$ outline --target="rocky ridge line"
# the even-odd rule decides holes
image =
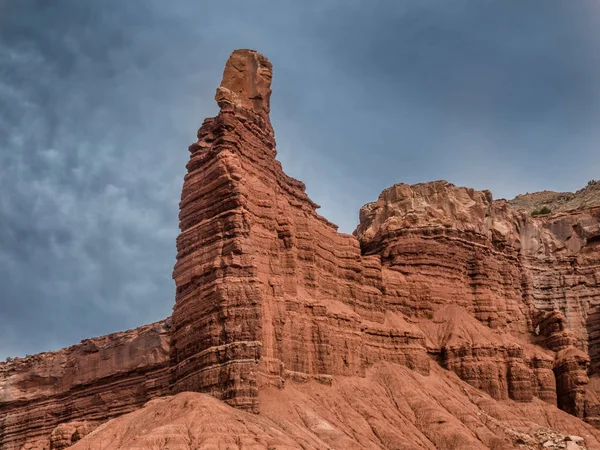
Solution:
[[[565,212],[600,206],[600,180],[590,180],[585,187],[575,192],[563,192],[545,191],[523,194],[517,196],[508,202],[516,209],[523,209],[529,211],[539,213],[546,207],[550,212]]]

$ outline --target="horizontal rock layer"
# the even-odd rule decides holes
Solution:
[[[317,206],[307,198],[303,184],[285,175],[275,157],[275,143],[268,115],[270,65],[254,52],[237,52],[229,62],[216,98],[222,110],[215,119],[207,119],[198,133],[198,141],[190,147],[191,156],[182,194],[178,256],[174,276],[178,289],[174,315],[173,359],[175,391],[194,390],[212,393],[230,404],[257,410],[257,391],[264,385],[282,386],[286,378],[327,380],[336,375],[360,375],[378,360],[395,361],[428,373],[427,352],[443,366],[496,398],[528,401],[537,396],[583,417],[582,401],[588,361],[572,355],[588,351],[594,368],[596,350],[594,329],[585,322],[588,310],[593,310],[599,294],[597,241],[600,234],[600,208],[537,217],[514,209],[505,201],[493,201],[490,192],[457,187],[442,181],[411,186],[400,184],[383,191],[378,201],[364,206],[355,237],[338,233],[335,227],[316,213]],[[562,313],[562,328],[572,328],[573,337],[563,351],[535,335],[545,313]],[[448,304],[458,308],[464,316],[460,328],[445,316]],[[431,345],[431,333],[447,333],[444,342]],[[258,87],[237,82],[244,72]]]
[[[585,395],[589,369],[597,373],[599,355],[597,310],[600,299],[600,207],[541,216],[514,209],[505,200],[493,201],[489,192],[457,187],[444,181],[411,185],[399,184],[383,191],[378,200],[362,207],[359,226],[355,232],[365,255],[380,255],[384,277],[385,298],[388,306],[409,316],[432,316],[447,305],[459,305],[484,324],[503,333],[508,333],[520,343],[515,347],[524,348],[523,341],[554,351],[551,365],[536,356],[529,364],[514,358],[523,350],[494,353],[493,348],[502,349],[503,345],[487,345],[475,352],[463,348],[446,354],[446,366],[474,385],[482,388],[498,399],[507,395],[515,399],[526,399],[534,395],[536,383],[550,402],[555,397],[562,409],[595,422],[596,408],[590,396],[587,413]],[[540,376],[549,383],[532,382],[531,371],[540,374],[540,365],[553,370],[555,381],[546,373]],[[557,392],[550,394],[550,386],[555,383]]]
[[[73,434],[135,409],[151,399],[168,393],[169,381],[169,350],[170,341],[168,320],[141,327],[137,329],[86,340],[77,345],[54,352],[35,355],[0,364],[0,449],[5,450],[18,450],[27,442],[37,442],[32,448],[49,448],[49,440],[52,434],[57,444],[52,446],[59,449],[67,439],[64,429],[55,430],[59,425],[75,421],[87,421],[84,428],[82,424],[74,425]]]

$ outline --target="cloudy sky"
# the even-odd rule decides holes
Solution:
[[[457,184],[491,189],[496,199],[539,190],[576,190],[600,174],[600,53],[599,8],[594,0],[400,0],[240,1],[153,0],[0,0],[0,359],[64,347],[85,338],[138,326],[170,315],[174,299],[173,268],[179,196],[190,144],[203,119],[218,112],[213,97],[229,53],[236,48],[253,48],[267,55],[274,65],[272,112],[280,159],[287,173],[307,183],[309,196],[323,207],[320,212],[349,233],[356,227],[359,207],[392,183],[445,179]]]

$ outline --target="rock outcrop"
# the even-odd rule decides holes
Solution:
[[[236,51],[228,62],[216,98],[221,110],[217,117],[205,121],[198,133],[198,141],[190,147],[191,156],[182,192],[177,262],[174,272],[177,294],[173,315],[173,336],[174,390],[209,392],[235,406],[257,410],[258,388],[265,385],[282,386],[286,378],[304,379],[315,378],[328,383],[333,375],[363,376],[366,367],[381,360],[398,361],[427,374],[429,367],[423,334],[396,314],[386,311],[383,302],[379,257],[362,257],[357,238],[337,232],[335,226],[316,213],[317,206],[307,197],[303,183],[285,175],[276,157],[274,134],[268,117],[271,73],[270,63],[254,51]]]
[[[252,448],[509,448],[567,447],[571,433],[583,437],[588,448],[600,448],[599,433],[577,418],[600,425],[600,212],[592,186],[568,199],[569,205],[546,214],[531,213],[537,197],[512,201],[493,200],[490,192],[458,187],[444,181],[391,187],[360,210],[360,222],[353,235],[339,233],[336,226],[317,213],[318,206],[307,197],[304,184],[286,175],[277,159],[274,132],[269,119],[272,69],[268,59],[253,50],[237,50],[231,55],[216,94],[220,114],[204,121],[190,152],[181,198],[175,269],[176,296],[172,319],[127,332],[89,340],[67,349],[0,364],[0,448],[8,450],[54,449],[72,445],[79,450],[119,438],[119,448],[158,444],[134,422],[144,420],[156,427],[166,420],[179,437],[159,437],[172,448],[187,448],[219,442]],[[171,394],[122,419],[114,420],[83,437],[102,422],[138,408],[146,401]],[[214,415],[223,421],[213,429],[199,422]],[[187,394],[187,390],[210,394],[218,400]],[[162,407],[174,409],[169,417],[158,417]],[[272,401],[289,397],[289,408]],[[123,426],[133,431],[126,438],[120,435]],[[187,411],[192,403],[204,412]],[[249,411],[272,418],[269,423]]]
[[[167,394],[169,386],[170,344],[168,320],[141,327],[137,329],[83,341],[77,345],[54,352],[19,358],[0,365],[0,446],[1,450],[26,449],[52,450],[64,448],[99,424],[109,419],[134,410],[153,398]]]

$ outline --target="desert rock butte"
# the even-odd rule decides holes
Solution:
[[[307,197],[304,184],[286,175],[277,159],[274,132],[269,119],[272,67],[266,57],[252,50],[235,50],[229,58],[215,97],[221,112],[204,121],[192,146],[181,196],[173,315],[166,320],[124,332],[85,340],[76,346],[0,363],[0,449],[5,450],[73,450],[326,449],[600,449],[600,184],[592,182],[579,192],[526,194],[510,201],[492,199],[492,194],[439,181],[414,185],[398,184],[383,191],[377,200],[360,209],[360,222],[353,235],[339,233],[336,226],[317,213],[318,206]]]

